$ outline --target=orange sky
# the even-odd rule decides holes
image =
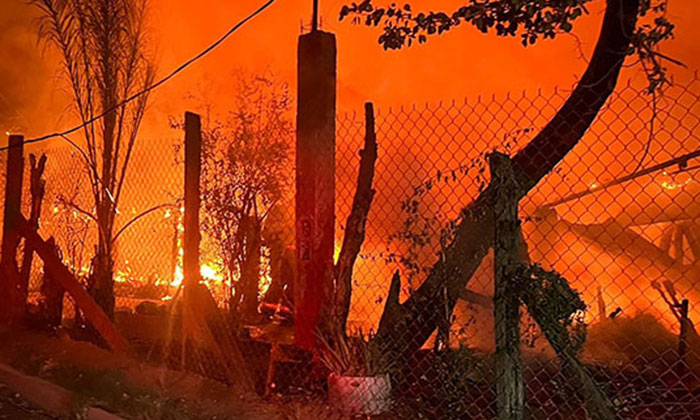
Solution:
[[[570,87],[585,67],[572,36],[544,42],[524,49],[517,39],[502,39],[491,35],[485,36],[470,27],[463,26],[425,44],[400,51],[386,52],[377,43],[378,29],[338,22],[338,13],[345,0],[321,0],[322,29],[336,33],[338,42],[339,110],[358,109],[365,100],[373,100],[379,105],[404,105],[462,98],[479,94],[499,94],[557,86]],[[190,105],[184,98],[187,92],[207,91],[217,103],[225,106],[230,71],[237,68],[270,68],[295,89],[296,45],[302,20],[308,23],[311,12],[311,0],[278,0],[268,10],[245,26],[223,45],[154,94],[143,135],[150,137],[168,136],[167,115],[180,115]],[[0,27],[9,28],[0,35],[0,71],[6,83],[0,84],[0,100],[23,115],[12,118],[12,128],[20,129],[30,136],[68,126],[70,116],[66,110],[67,101],[57,82],[58,68],[50,53],[42,53],[37,47],[31,8],[22,0],[3,0],[0,10]],[[192,56],[263,2],[250,0],[225,1],[221,0],[178,1],[173,0],[151,0],[151,26],[159,74],[164,74]],[[700,34],[696,0],[671,0],[669,15],[677,26],[677,39],[667,43],[663,52],[683,61],[692,69],[700,68]],[[580,19],[575,27],[586,55],[590,54],[599,27],[603,2],[598,0],[590,7],[591,15]],[[456,0],[416,1],[412,2],[414,9],[453,10],[462,2]],[[644,77],[635,69],[625,71],[623,77]],[[690,70],[675,68],[674,73],[681,77]],[[13,66],[18,59],[27,65]],[[8,119],[0,114],[0,122]]]

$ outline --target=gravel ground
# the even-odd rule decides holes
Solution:
[[[5,420],[56,420],[59,419],[33,406],[10,389],[5,385],[0,382],[0,419]]]

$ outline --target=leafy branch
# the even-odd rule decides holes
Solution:
[[[588,12],[587,5],[593,0],[472,0],[451,13],[430,11],[426,12],[415,12],[410,4],[399,6],[394,3],[387,7],[376,7],[371,0],[364,0],[359,3],[354,2],[341,8],[340,21],[352,15],[352,23],[377,27],[381,25],[383,30],[377,41],[386,49],[395,50],[418,43],[425,43],[430,36],[439,35],[463,24],[470,24],[482,33],[494,33],[502,37],[520,37],[523,46],[534,45],[539,39],[553,39],[558,35],[572,33],[574,21]],[[683,66],[681,62],[658,52],[659,44],[674,37],[674,26],[666,17],[668,0],[641,0],[638,15],[646,20],[635,29],[627,56],[636,55],[648,78],[650,92],[657,90],[668,83],[664,61]]]

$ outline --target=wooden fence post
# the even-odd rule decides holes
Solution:
[[[514,283],[510,272],[520,263],[520,223],[518,217],[518,206],[519,188],[514,176],[510,158],[506,154],[494,153],[488,156],[492,178],[491,185],[495,190],[493,207],[495,227],[494,244],[494,307],[496,342],[496,395],[498,420],[519,420],[523,418],[524,390],[521,368],[520,339],[520,301],[518,291],[513,288]]]
[[[24,315],[25,309],[25,298],[22,292],[19,270],[17,264],[17,249],[20,240],[19,227],[21,215],[21,201],[24,166],[23,150],[24,142],[24,137],[20,135],[9,135],[9,148],[7,158],[7,170],[3,226],[2,255],[0,259],[0,322],[5,324],[12,325],[20,322]]]
[[[689,307],[689,303],[688,299],[683,299],[679,305],[680,325],[679,341],[678,345],[679,363],[679,375],[681,378],[688,373],[688,365],[686,360],[688,349],[688,332],[691,327],[691,323],[688,317]]]
[[[200,273],[199,262],[200,233],[199,226],[200,192],[201,157],[201,127],[200,116],[190,112],[185,112],[185,185],[184,208],[184,228],[183,251],[184,298],[186,302],[190,300],[191,292],[199,282]]]

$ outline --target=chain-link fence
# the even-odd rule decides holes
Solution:
[[[580,295],[587,308],[577,312],[568,332],[582,343],[577,352],[600,391],[623,419],[695,419],[700,411],[700,341],[691,322],[700,319],[699,275],[700,237],[696,151],[700,149],[700,80],[695,77],[672,85],[653,102],[642,86],[631,82],[621,84],[576,147],[519,203],[523,235],[530,261],[561,274]],[[296,404],[302,414],[311,406],[326,407],[327,370],[319,369],[318,359],[293,347],[293,306],[286,293],[294,263],[293,235],[278,235],[276,244],[263,243],[258,312],[254,320],[236,315],[229,302],[241,278],[225,274],[214,243],[203,231],[202,276],[225,322],[212,321],[213,345],[187,343],[179,338],[184,327],[179,300],[182,277],[182,199],[184,171],[177,146],[183,139],[141,142],[135,150],[118,210],[115,278],[116,324],[146,361],[189,370],[226,382],[248,374],[257,392],[283,404]],[[399,302],[413,296],[430,273],[449,237],[449,226],[490,182],[486,154],[495,150],[513,155],[536,135],[568,97],[568,90],[485,97],[413,107],[379,109],[376,118],[378,152],[373,185],[375,192],[367,220],[366,236],[353,272],[351,305],[347,328],[349,334],[373,335],[381,321],[394,272],[400,272]],[[393,408],[383,415],[413,418],[492,418],[496,417],[493,254],[486,255],[453,308],[434,307],[424,316],[441,319],[442,336],[433,335],[410,360],[394,360],[390,385]],[[45,238],[54,236],[67,266],[86,283],[96,238],[89,184],[81,154],[70,146],[57,143],[52,146],[28,146],[27,153],[47,153],[47,192],[44,200],[40,233]],[[585,418],[586,403],[569,375],[561,373],[561,363],[536,319],[523,309],[521,343],[526,418]],[[337,120],[336,183],[336,247],[340,248],[353,198],[365,132],[364,116],[360,112],[341,115]],[[279,231],[293,229],[292,186],[289,182],[276,219]],[[41,263],[37,261],[30,284],[30,302],[41,299]],[[416,343],[410,324],[396,340],[394,347]],[[68,303],[63,320],[69,324],[75,312]],[[319,408],[318,415],[330,416],[335,411]]]
[[[699,373],[697,336],[690,324],[698,317],[696,271],[698,253],[694,204],[698,193],[692,156],[699,146],[700,102],[697,78],[672,86],[654,103],[642,86],[629,82],[620,85],[578,145],[519,203],[522,228],[531,261],[561,274],[580,294],[588,309],[582,315],[588,329],[581,356],[623,418],[693,418],[700,409],[700,395],[695,390]],[[349,324],[367,331],[378,326],[394,270],[402,272],[402,301],[413,294],[439,257],[443,231],[487,184],[485,153],[498,150],[512,155],[536,135],[568,97],[569,91],[556,90],[409,107],[380,110],[377,119],[378,157],[374,186],[376,193],[368,219],[367,237],[354,273],[354,292]],[[450,350],[438,356],[431,349],[409,375],[410,388],[400,390],[426,418],[495,418],[493,354],[495,347],[493,308],[493,262],[491,253],[484,260],[456,305],[450,324]],[[526,411],[533,418],[583,417],[583,405],[569,378],[560,374],[554,352],[536,322],[525,312],[521,325]],[[357,152],[362,146],[364,122],[360,113],[339,119],[337,206],[339,222],[349,212],[358,162]],[[408,343],[412,340],[410,327],[403,339]],[[433,349],[431,341],[423,347]]]

